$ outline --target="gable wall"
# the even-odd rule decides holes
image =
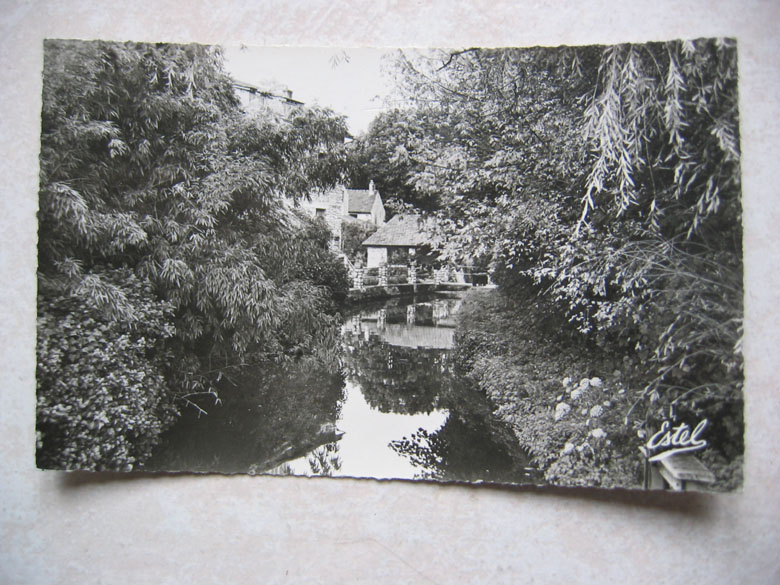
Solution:
[[[385,223],[385,211],[381,197],[378,192],[375,197],[371,213],[374,225],[380,226]]]
[[[341,185],[323,193],[313,193],[310,201],[301,201],[299,205],[306,213],[309,217],[316,217],[316,213],[317,209],[325,209],[325,220],[334,236],[340,239],[341,233],[341,222],[342,218],[345,214],[346,201],[345,200],[345,190]]]

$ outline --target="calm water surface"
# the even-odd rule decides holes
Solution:
[[[145,468],[155,470],[179,470],[387,478],[426,479],[528,483],[532,478],[526,455],[517,445],[512,432],[493,416],[486,398],[461,381],[450,358],[454,344],[454,318],[463,301],[456,296],[425,300],[397,299],[363,310],[348,317],[342,329],[341,372],[326,372],[307,360],[282,368],[249,368],[223,382],[219,405],[210,400],[200,404],[209,414],[197,416],[195,409],[187,409],[178,423],[164,435],[161,446]]]

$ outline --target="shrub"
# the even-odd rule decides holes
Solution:
[[[153,299],[148,286],[143,286],[125,271],[120,276],[128,305],[133,311],[129,319],[111,319],[105,310],[99,310],[84,294],[60,295],[53,298],[40,297],[38,305],[37,378],[37,429],[38,443],[37,464],[44,468],[102,470],[128,470],[149,456],[161,432],[174,418],[173,396],[165,380],[165,366],[168,355],[163,344],[173,333],[169,306]]]
[[[355,261],[359,257],[365,262],[365,252],[361,247],[362,242],[366,240],[370,235],[377,231],[378,227],[366,221],[354,220],[352,221],[344,221],[342,224],[342,241],[343,251],[351,261]]]

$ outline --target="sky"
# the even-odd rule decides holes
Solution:
[[[339,114],[346,115],[350,131],[355,136],[365,131],[371,121],[384,107],[384,99],[389,93],[391,85],[388,77],[382,74],[382,56],[393,52],[386,49],[355,48],[351,49],[282,47],[223,47],[226,69],[235,79],[255,85],[261,88],[283,86],[293,91],[293,98],[309,105],[327,106]]]

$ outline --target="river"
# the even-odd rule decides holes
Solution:
[[[151,470],[307,475],[525,483],[534,481],[533,470],[511,431],[495,417],[486,398],[459,379],[452,359],[456,314],[463,300],[458,294],[425,299],[397,298],[378,305],[366,306],[348,316],[341,330],[341,372],[328,372],[307,360],[283,367],[248,368],[224,381],[219,402],[209,401],[199,404],[208,414],[198,416],[197,410],[188,407],[174,427],[164,434],[159,449],[144,468]]]

